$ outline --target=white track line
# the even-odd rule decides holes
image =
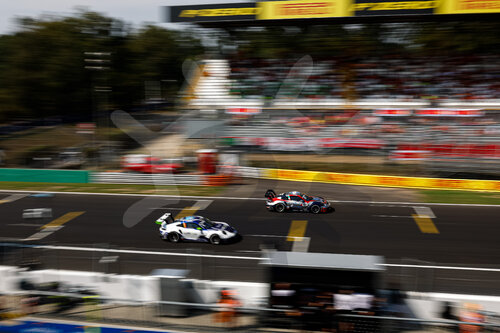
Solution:
[[[390,267],[399,267],[412,268],[433,269],[454,270],[480,271],[489,272],[500,272],[500,269],[494,268],[484,268],[468,267],[446,266],[426,265],[394,264],[378,264],[379,266]]]
[[[13,202],[17,200],[21,199],[29,195],[27,194],[13,194],[5,198],[1,199],[0,198],[0,203],[8,203]]]
[[[263,257],[250,257],[232,256],[200,254],[179,253],[152,251],[128,250],[123,250],[100,248],[74,247],[66,246],[35,245],[21,245],[18,247],[28,247],[45,249],[73,251],[96,252],[121,253],[134,254],[147,254],[152,255],[173,256],[196,257],[204,257],[215,258],[230,259],[253,260],[269,260],[269,258]],[[390,264],[377,264],[378,266],[389,267],[408,267],[430,269],[459,270],[494,272],[500,272],[500,269],[494,268],[465,267],[449,266],[425,265]]]
[[[12,226],[29,227],[40,227],[44,224],[39,223],[41,224],[29,223],[15,223],[11,224],[7,224],[8,226]]]
[[[265,201],[265,198],[255,198],[233,197],[211,196],[181,196],[177,195],[133,194],[107,193],[70,192],[42,191],[14,190],[0,190],[0,192],[17,193],[46,193],[57,194],[80,195],[89,195],[112,196],[119,196],[152,197],[156,197],[190,199],[235,200],[244,200]],[[500,208],[500,205],[484,204],[465,204],[443,203],[408,202],[388,202],[345,200],[326,199],[330,202],[335,203],[347,204],[351,203],[354,204],[377,205],[392,205],[400,207],[409,206],[407,207],[412,207],[416,205],[437,206],[452,206],[475,207],[491,207]]]
[[[198,200],[193,206],[193,207],[197,207],[198,210],[203,210],[207,208],[213,201],[214,200]]]
[[[281,235],[267,235],[253,234],[249,234],[247,235],[243,235],[243,237],[252,237],[271,238],[286,238],[284,239],[292,238],[300,241],[306,238],[310,238],[308,237],[300,237]]]
[[[24,239],[24,241],[33,241],[42,239],[59,230],[63,228],[65,226],[57,226],[55,227],[49,227],[38,232],[29,237]]]
[[[418,216],[422,217],[426,217],[431,219],[436,217],[432,210],[428,207],[420,206],[413,206],[414,209]]]
[[[308,252],[309,245],[310,243],[310,237],[295,237],[295,240],[293,241],[292,252]]]
[[[171,256],[194,257],[200,257],[215,258],[228,259],[251,260],[268,260],[268,258],[262,257],[253,257],[233,256],[215,255],[201,254],[179,253],[166,252],[154,251],[130,250],[107,249],[103,248],[72,247],[68,246],[61,246],[39,245],[29,246],[31,247],[44,249],[57,250],[73,251],[94,252],[121,253],[126,254],[141,254],[150,255]]]
[[[413,218],[410,216],[406,216],[390,215],[373,215],[374,217],[391,218]]]
[[[255,234],[250,234],[246,235],[242,235],[245,237],[256,237],[273,238],[288,238],[288,236],[282,235],[271,235]]]

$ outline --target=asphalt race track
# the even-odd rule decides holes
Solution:
[[[500,244],[497,231],[500,226],[500,206],[431,205],[402,203],[398,204],[368,202],[333,202],[335,212],[330,214],[288,213],[280,214],[266,211],[264,198],[249,199],[205,198],[152,198],[137,204],[144,197],[120,195],[86,195],[58,193],[51,197],[38,197],[27,194],[0,192],[1,242],[10,244],[51,245],[45,249],[1,247],[0,258],[3,264],[22,264],[26,262],[37,262],[45,268],[54,268],[136,274],[149,274],[154,268],[184,268],[190,270],[189,276],[205,279],[248,281],[266,281],[266,267],[259,258],[265,250],[296,251],[381,255],[385,257],[387,263],[411,265],[403,267],[388,267],[387,283],[405,290],[455,292],[500,295],[497,282],[500,275]],[[203,215],[215,221],[227,221],[244,237],[238,243],[216,246],[204,243],[184,243],[174,244],[160,240],[154,220],[165,212],[174,214]],[[52,217],[27,219],[22,217],[24,209],[52,208]],[[154,252],[150,254],[127,252],[107,252],[101,249],[137,250]],[[491,271],[457,270],[456,267],[491,268]],[[62,250],[57,246],[82,247],[86,251]],[[414,266],[448,266],[454,269],[419,268]],[[165,253],[189,253],[189,256],[161,255]]]

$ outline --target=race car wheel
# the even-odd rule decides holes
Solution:
[[[212,235],[209,240],[210,240],[210,243],[216,245],[220,244],[221,240],[221,238],[217,235]]]
[[[180,239],[180,238],[179,234],[175,233],[169,233],[167,237],[168,240],[173,243],[177,243]]]
[[[321,211],[321,207],[318,205],[312,205],[310,209],[311,213],[316,214],[317,214]]]
[[[285,211],[285,205],[281,203],[277,204],[275,207],[275,211],[279,213],[281,213]]]

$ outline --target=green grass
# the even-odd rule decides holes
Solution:
[[[0,182],[0,190],[17,190],[38,191],[61,192],[76,192],[99,193],[135,194],[162,195],[202,196],[213,196],[218,194],[224,188],[215,186],[189,186],[185,185],[173,186],[137,185],[135,184],[93,184],[55,183],[21,182]]]
[[[418,190],[423,202],[436,203],[445,203],[468,204],[487,204],[500,205],[500,193],[486,192],[460,191],[450,190]]]

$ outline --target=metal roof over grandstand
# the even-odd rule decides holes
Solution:
[[[311,268],[337,270],[362,271],[384,271],[384,266],[382,266],[384,260],[382,256],[362,255],[340,254],[317,253],[291,252],[273,251],[268,253],[269,259],[265,264],[273,266],[278,266],[296,268]]]

